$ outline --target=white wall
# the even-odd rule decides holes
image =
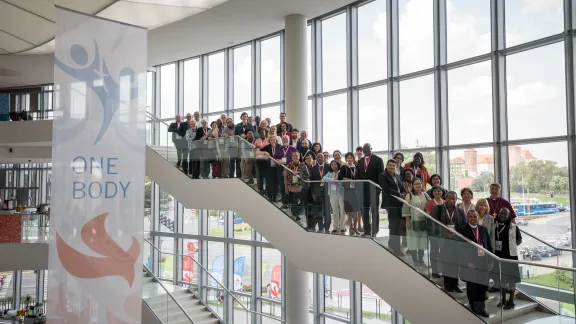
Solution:
[[[236,212],[300,269],[363,282],[373,290],[384,300],[413,323],[481,323],[483,322],[425,278],[372,240],[363,238],[319,234],[307,232],[264,198],[238,179],[191,180],[151,149],[147,147],[146,158],[146,175],[159,184],[162,189],[168,192],[177,200],[188,208],[231,210]]]

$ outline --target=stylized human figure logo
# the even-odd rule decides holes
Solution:
[[[105,60],[100,54],[97,42],[94,39],[94,44],[95,52],[93,61],[88,63],[89,57],[88,53],[84,47],[78,44],[72,45],[70,49],[70,55],[72,59],[80,68],[71,67],[65,64],[57,58],[55,58],[55,65],[64,72],[78,80],[84,82],[87,88],[91,89],[98,97],[102,104],[103,110],[103,121],[99,132],[95,140],[94,145],[99,142],[107,130],[113,118],[121,103],[120,98],[121,92],[126,90],[121,88],[120,83],[114,79],[110,72]],[[128,76],[130,80],[130,85],[135,79],[135,73],[133,69],[129,67],[125,67],[119,73],[118,80],[124,76]],[[138,87],[129,87],[129,99],[130,101],[138,97]]]

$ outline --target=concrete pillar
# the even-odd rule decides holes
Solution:
[[[286,277],[283,289],[286,291],[286,312],[286,323],[309,323],[308,316],[309,312],[308,297],[309,290],[308,273],[299,269],[286,258]]]
[[[297,14],[289,15],[285,18],[285,44],[284,48],[285,56],[285,109],[287,116],[287,121],[300,130],[307,128],[307,92],[308,88],[307,81],[307,21],[304,15]]]

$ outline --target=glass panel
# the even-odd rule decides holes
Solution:
[[[509,181],[510,189],[510,199],[517,214],[522,219],[526,219],[531,233],[548,242],[565,242],[567,238],[565,234],[571,226],[569,209],[571,204],[569,198],[569,184],[567,148],[567,142],[551,142],[553,143],[533,144],[512,146],[508,147],[510,175]],[[572,260],[570,255],[566,254],[560,265],[566,265],[571,264]],[[553,216],[554,221],[533,221],[534,218],[552,219]],[[534,244],[542,244],[532,239]],[[518,222],[524,224],[524,221]]]
[[[362,284],[362,297],[361,301],[362,309],[362,317],[363,323],[375,323],[373,324],[391,323],[392,318],[391,315],[391,307],[366,285]]]
[[[565,135],[567,130],[566,125],[565,88],[564,43],[555,44],[511,55],[507,59],[506,71],[507,75],[508,134],[510,139],[516,139]]]
[[[158,278],[163,279],[173,279],[175,272],[175,260],[173,255],[164,253],[159,253],[159,271]],[[165,252],[174,253],[174,238],[170,237],[159,237],[159,246],[160,251]]]
[[[435,146],[435,124],[434,101],[434,79],[432,74],[425,76],[400,82],[400,136],[402,148],[413,148]]]
[[[387,78],[387,47],[386,42],[387,38],[386,19],[386,0],[377,0],[358,7],[358,54],[359,84],[367,83]]]
[[[156,75],[152,72],[147,72],[147,111],[153,113],[154,113],[153,107],[154,105],[153,101],[154,95],[154,75]],[[51,98],[46,97],[50,106],[51,104]]]
[[[492,99],[492,94],[491,63],[488,61],[482,63],[471,65],[448,71],[449,143],[453,145],[474,143],[491,142],[493,138]]]
[[[308,91],[308,95],[311,95],[313,87],[312,86],[312,53],[312,39],[311,37],[312,29],[311,25],[307,25],[307,75]]]
[[[404,74],[421,70],[433,67],[434,63],[433,40],[434,40],[433,29],[433,1],[419,0],[399,0],[399,64],[400,74]]]
[[[453,0],[446,2],[447,28],[447,56],[448,62],[452,62],[483,54],[489,53],[491,48],[490,31],[490,0],[469,1],[465,0]]]
[[[233,227],[234,228],[233,233],[234,238],[250,240],[251,239],[252,229],[250,225],[246,222],[244,220],[240,215],[232,211],[234,224]]]
[[[224,100],[225,96],[224,67],[224,52],[219,53],[208,56],[208,112],[222,111],[226,109]]]
[[[349,127],[342,127],[342,125],[348,125],[347,93],[323,98],[322,108],[323,114],[322,126],[323,128],[323,151],[333,152],[335,150],[345,151],[347,152],[349,144],[348,139],[349,135],[348,133]]]
[[[487,148],[471,148],[463,150],[453,150],[449,151],[450,171],[450,189],[456,191],[460,195],[460,191],[464,188],[470,188],[473,192],[473,202],[481,198],[485,198],[489,196],[489,185],[494,182],[494,156],[492,147]],[[442,187],[448,188],[447,179],[443,179]]]
[[[246,107],[251,105],[252,97],[251,99],[252,89],[252,60],[251,45],[247,45],[239,48],[234,49],[234,107]]]
[[[370,143],[374,151],[385,151],[388,147],[388,121],[387,98],[387,86],[380,86],[359,91],[359,142],[361,146],[364,143]],[[372,125],[378,125],[375,127]]]
[[[533,1],[509,0],[505,1],[506,43],[508,47],[523,43],[555,34],[563,32],[563,0]]]
[[[347,86],[347,70],[346,29],[346,13],[342,13],[334,17],[321,21],[322,33],[322,91],[325,92],[343,88]]]
[[[280,106],[271,106],[273,107],[262,108],[261,111],[261,119],[265,119],[268,118],[271,120],[271,125],[276,125],[280,122],[280,118],[279,118],[281,110]],[[279,131],[281,130],[276,130]]]
[[[176,113],[176,68],[174,63],[160,66],[160,118],[172,118]]]
[[[184,61],[184,113],[192,113],[196,111],[200,111],[200,78],[199,59],[193,59]]]
[[[261,82],[262,86],[261,93],[261,104],[280,101],[280,95],[281,65],[280,37],[278,36],[261,41]]]
[[[345,279],[338,278],[325,275],[321,275],[321,277],[324,281],[324,304],[325,312],[346,318],[350,318],[351,305],[350,290],[350,281]]]
[[[159,216],[160,226],[160,231],[165,232],[174,232],[175,224],[175,209],[174,211],[175,202],[174,198],[167,192],[160,188],[159,195],[159,208],[160,212]]]
[[[198,234],[199,232],[199,219],[201,212],[201,210],[197,209],[192,209],[184,208],[184,219],[183,217],[184,223],[184,229],[183,233],[186,234]]]
[[[208,235],[212,236],[223,237],[224,235],[224,227],[225,217],[226,211],[222,210],[208,210]]]

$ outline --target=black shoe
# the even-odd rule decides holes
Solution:
[[[503,300],[497,304],[498,309],[499,308],[504,306],[502,305],[506,305],[506,300]]]
[[[487,318],[489,318],[489,314],[483,309],[484,310],[476,310],[475,313],[480,316]]]
[[[499,292],[500,290],[500,289],[493,287],[489,289],[488,292],[492,292],[491,293],[495,292]]]
[[[447,292],[454,292],[453,288],[447,287],[446,287],[443,289]]]
[[[432,273],[432,277],[437,278],[437,279],[442,277],[442,276],[436,273]]]
[[[510,301],[509,301],[504,305],[503,309],[506,310],[510,310],[515,308],[515,306],[514,302]]]
[[[397,250],[393,252],[396,256],[400,257],[404,257],[406,256],[401,250]]]
[[[463,293],[463,292],[458,286],[454,286],[456,287],[453,287],[454,292],[459,293]]]
[[[366,238],[371,238],[371,235],[366,233],[365,233],[361,235],[361,237]]]
[[[281,206],[281,209],[288,209],[288,206],[284,204]]]

